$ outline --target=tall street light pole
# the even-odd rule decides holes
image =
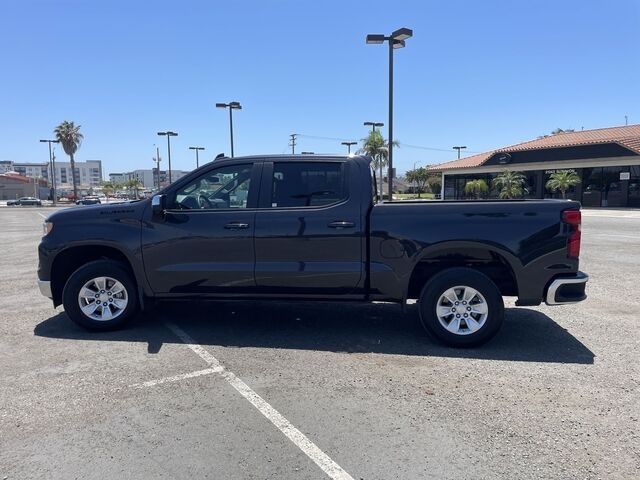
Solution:
[[[341,144],[347,146],[348,150],[348,153],[350,156],[351,152],[351,146],[353,145],[357,145],[357,142],[353,141],[354,142],[341,142]]]
[[[191,150],[195,150],[196,156],[196,168],[200,167],[199,166],[199,151],[205,150],[205,148],[203,147],[190,146],[189,149]]]
[[[389,37],[382,34],[370,34],[366,36],[366,44],[381,44],[387,41],[389,46],[389,101],[388,124],[388,148],[389,152],[388,163],[388,192],[389,200],[392,200],[393,164],[393,50],[405,47],[405,40],[413,36],[413,31],[408,28],[402,28],[393,32]]]
[[[373,131],[375,132],[376,131],[376,127],[383,127],[384,125],[384,123],[380,122],[375,122],[367,121],[362,124],[365,126],[371,126]]]
[[[43,143],[48,143],[49,149],[49,162],[51,170],[52,194],[53,205],[57,204],[56,192],[55,165],[55,160],[52,154],[52,150],[51,143],[59,143],[59,140],[51,140],[41,139],[40,142]]]
[[[164,132],[158,132],[157,134],[160,136],[166,136],[167,138],[168,156],[168,164],[169,184],[173,183],[172,182],[171,158],[170,137],[174,136],[178,136],[178,133],[171,131],[168,131]]]
[[[453,146],[452,149],[457,150],[457,158],[460,159],[461,157],[461,150],[465,149],[468,147],[466,146]]]
[[[242,107],[238,101],[234,101],[227,103],[216,103],[216,108],[228,108],[229,110],[230,139],[231,154],[231,158],[235,157],[234,156],[234,149],[233,128],[232,110],[236,109],[240,110]]]

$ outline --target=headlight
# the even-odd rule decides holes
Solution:
[[[45,236],[47,235],[52,231],[53,227],[53,223],[49,221],[45,221],[43,224],[43,236]]]

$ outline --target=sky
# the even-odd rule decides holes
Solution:
[[[204,146],[200,161],[209,161],[219,153],[229,153],[228,113],[214,107],[216,102],[239,101],[244,109],[234,112],[235,155],[287,153],[290,133],[299,133],[297,152],[345,153],[340,141],[359,141],[368,133],[363,121],[388,121],[388,52],[384,45],[365,45],[366,33],[389,33],[401,27],[413,28],[414,35],[394,56],[394,138],[401,146],[393,152],[398,172],[455,158],[454,145],[465,145],[467,155],[535,138],[556,128],[588,129],[619,125],[640,123],[640,0],[416,1],[242,1],[169,1],[0,0],[0,159],[24,162],[48,161],[48,147],[37,140],[52,137],[52,129],[64,119],[78,123],[85,137],[76,160],[102,159],[104,174],[151,167],[157,144],[166,169],[166,139],[155,132],[172,129],[180,135],[172,139],[172,168],[189,170],[195,167],[195,156],[188,146]],[[65,154],[58,148],[57,160]]]

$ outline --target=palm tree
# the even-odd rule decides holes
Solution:
[[[132,188],[134,191],[134,199],[138,199],[138,190],[140,186],[142,186],[140,181],[136,178],[128,180],[124,183],[124,187],[125,187],[130,191]]]
[[[499,190],[499,197],[503,199],[511,199],[521,197],[524,193],[529,192],[525,186],[525,177],[522,173],[506,170],[493,179],[493,186]]]
[[[566,191],[572,187],[577,185],[582,182],[580,178],[574,170],[560,170],[551,174],[549,179],[546,184],[546,188],[551,191],[560,191],[563,199],[566,199]]]
[[[74,122],[64,121],[54,129],[54,133],[57,139],[61,144],[66,154],[69,155],[72,173],[73,192],[75,200],[77,198],[77,185],[76,180],[74,155],[81,144],[83,139],[83,135],[80,131],[80,125],[75,125]]]
[[[370,156],[374,160],[372,162],[374,169],[379,169],[380,175],[380,199],[383,199],[383,167],[388,166],[389,149],[388,142],[385,140],[380,132],[372,130],[366,138],[362,139],[363,145],[358,153]],[[393,146],[399,146],[398,142],[394,141]]]
[[[108,201],[109,196],[113,193],[115,189],[115,185],[110,181],[103,181],[101,184],[103,193],[104,193]]]
[[[481,179],[475,179],[467,182],[464,188],[464,193],[471,194],[475,195],[476,199],[481,199],[481,196],[489,191],[489,188],[485,180]]]

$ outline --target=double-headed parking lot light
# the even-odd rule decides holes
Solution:
[[[227,103],[216,103],[216,108],[228,108],[229,110],[230,139],[231,154],[231,158],[235,157],[234,156],[234,151],[233,128],[232,110],[236,109],[240,110],[242,107],[240,103],[236,101],[234,101]]]
[[[389,199],[392,200],[393,164],[393,50],[405,47],[405,40],[412,37],[413,33],[411,29],[405,27],[397,30],[388,36],[381,34],[368,34],[366,37],[366,44],[381,44],[387,41],[389,45],[389,109],[388,132],[388,191]]]
[[[171,156],[170,141],[170,137],[173,136],[178,136],[178,133],[171,131],[167,131],[165,132],[158,132],[156,133],[160,136],[166,136],[167,138],[168,152],[168,166],[169,180],[169,184],[173,183],[172,182]]]
[[[204,147],[190,146],[189,149],[194,150],[195,150],[196,156],[196,168],[200,167],[199,166],[199,151],[204,150],[206,149]]]

